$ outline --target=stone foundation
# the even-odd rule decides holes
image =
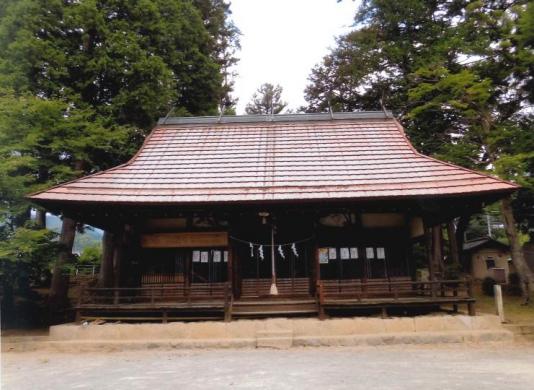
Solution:
[[[145,349],[150,348],[288,348],[292,346],[340,346],[451,343],[495,341],[509,341],[513,339],[513,333],[503,328],[497,316],[485,315],[472,317],[461,315],[440,315],[383,319],[362,317],[358,318],[345,318],[320,321],[316,319],[288,319],[240,320],[226,323],[222,322],[203,322],[156,324],[90,324],[85,325],[65,324],[50,327],[50,334],[47,341],[39,342],[15,343],[3,342],[3,350],[33,350],[43,347],[61,351]]]

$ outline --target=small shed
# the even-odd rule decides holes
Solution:
[[[463,250],[467,254],[470,261],[470,267],[472,275],[475,280],[482,280],[487,277],[491,277],[499,283],[508,283],[510,273],[515,272],[511,259],[510,247],[509,246],[490,237],[481,237],[464,243]]]

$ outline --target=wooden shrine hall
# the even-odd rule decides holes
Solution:
[[[413,308],[467,305],[470,314],[474,314],[474,301],[469,280],[450,275],[459,258],[450,221],[513,193],[517,185],[422,155],[411,146],[401,125],[387,112],[356,112],[352,113],[166,118],[160,120],[137,154],[125,164],[30,195],[31,200],[53,212],[104,229],[114,245],[104,253],[99,285],[84,286],[75,305],[79,318],[115,317],[136,320],[162,320],[305,315],[325,316],[366,311],[409,310]]]

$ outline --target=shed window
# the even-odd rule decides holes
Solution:
[[[486,261],[486,266],[488,270],[495,268],[496,264],[495,265],[495,260],[491,258],[487,258]]]

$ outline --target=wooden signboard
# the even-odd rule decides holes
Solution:
[[[210,247],[224,247],[228,246],[228,232],[189,232],[187,233],[161,233],[145,234],[141,236],[141,246],[144,248],[187,248]]]

